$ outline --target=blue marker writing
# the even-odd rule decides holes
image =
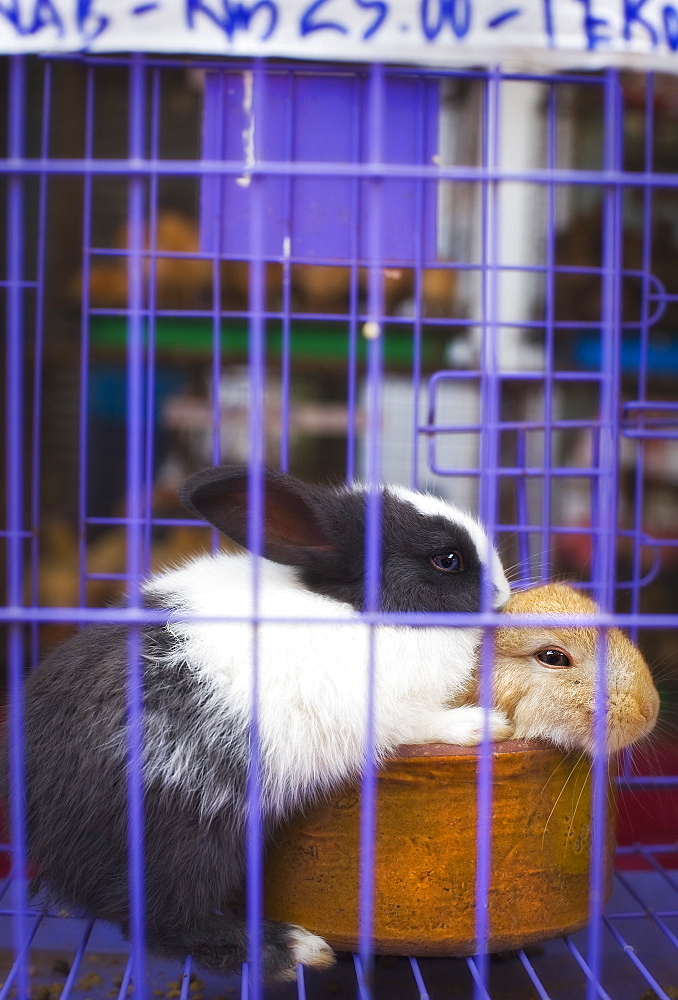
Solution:
[[[429,41],[435,41],[446,24],[450,27],[454,35],[460,39],[466,36],[471,26],[471,0],[421,0],[420,11],[420,21],[425,38]]]
[[[87,47],[93,40],[97,38],[108,28],[110,21],[109,17],[106,15],[94,10],[95,0],[77,0],[76,5],[76,21],[78,30],[83,37],[83,47]]]
[[[674,6],[667,4],[662,11],[665,34],[667,43],[671,51],[678,51],[678,12]]]
[[[487,27],[491,29],[496,29],[509,20],[511,20],[523,13],[521,8],[513,8],[496,15],[487,22]]]
[[[26,21],[22,21],[22,13],[19,6],[19,0],[11,0],[10,5],[0,4],[0,14],[13,28],[17,35],[21,37],[34,35],[51,26],[55,29],[60,37],[64,35],[64,26],[60,14],[51,0],[35,0],[32,11]]]
[[[551,0],[542,0],[543,4],[544,26],[550,48],[555,47],[555,33],[553,19],[553,14],[551,4]]]
[[[314,0],[302,14],[299,23],[299,29],[302,37],[317,31],[332,31],[344,34],[348,34],[348,28],[339,22],[327,19],[318,21],[317,16],[319,11],[333,0]]]
[[[631,41],[633,25],[638,24],[643,28],[651,40],[653,47],[656,47],[658,43],[658,34],[654,26],[641,15],[642,8],[645,6],[646,0],[624,0],[624,38]]]
[[[610,33],[605,33],[605,29],[609,28],[609,23],[606,18],[595,16],[592,11],[592,0],[579,0],[584,9],[584,16],[583,25],[586,38],[587,50],[594,51],[609,44],[611,40]]]
[[[366,10],[372,10],[375,15],[374,19],[370,26],[362,33],[363,40],[367,40],[374,36],[380,28],[388,15],[388,4],[382,0],[355,0],[358,6]]]
[[[232,3],[227,0],[218,0],[212,8],[206,0],[186,0],[185,12],[186,22],[190,29],[194,29],[197,14],[203,14],[224,33],[230,42],[238,31],[253,31],[252,24],[255,20],[260,28],[259,40],[264,41],[274,33],[278,20],[278,7],[272,0],[258,0],[250,5],[240,2]]]

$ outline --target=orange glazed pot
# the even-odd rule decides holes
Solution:
[[[479,751],[475,748],[440,745],[406,746],[378,773],[375,872],[374,952],[458,957],[475,953],[476,804]],[[488,951],[505,951],[572,932],[588,923],[591,828],[590,759],[575,759],[548,745],[534,742],[507,741],[493,746],[493,818]],[[267,853],[265,911],[267,918],[297,923],[318,934],[339,950],[358,950],[360,792],[350,787],[281,830]],[[613,795],[608,795],[605,892],[611,892],[613,840]]]

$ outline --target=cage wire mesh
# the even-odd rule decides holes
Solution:
[[[174,997],[289,996],[638,998],[678,996],[678,758],[670,726],[677,691],[675,598],[678,467],[677,403],[678,171],[674,162],[675,88],[668,78],[612,72],[559,75],[118,56],[4,59],[2,294],[6,327],[3,546],[10,784],[0,904],[1,999],[149,995]],[[262,853],[256,712],[251,737],[246,899],[252,959],[239,977],[207,973],[145,953],[140,633],[159,614],[144,606],[140,584],[147,574],[218,544],[215,535],[180,509],[175,491],[188,472],[224,460],[250,464],[250,547],[261,551],[262,468],[268,465],[313,480],[381,480],[429,490],[480,515],[517,584],[570,579],[597,599],[600,636],[618,622],[656,667],[666,712],[653,746],[625,752],[618,769],[618,853],[612,897],[606,902],[606,763],[601,755],[591,764],[590,923],[584,930],[497,958],[485,954],[495,841],[490,833],[496,759],[485,742],[478,755],[476,855],[469,862],[475,898],[475,954],[457,959],[373,956],[376,776],[373,687],[369,686],[360,831],[359,935],[356,950],[323,975],[298,969],[296,983],[268,990],[261,983]],[[44,910],[28,896],[22,695],[26,672],[75,629],[91,623],[122,623],[128,629],[130,937],[79,914]],[[442,616],[442,626],[485,625],[478,697],[490,706],[494,615],[486,579],[480,613]],[[368,504],[366,620],[379,623],[377,500]],[[598,746],[604,738],[605,674],[602,655],[596,694]],[[254,627],[253,692],[259,684]],[[259,622],[255,570],[252,622]]]

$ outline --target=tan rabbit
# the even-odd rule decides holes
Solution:
[[[603,633],[594,627],[507,627],[497,629],[495,635],[495,666],[493,674],[494,704],[514,723],[514,738],[543,738],[566,749],[579,748],[593,754],[596,695],[597,652]],[[657,719],[659,699],[648,667],[639,651],[617,627],[607,630],[605,663],[607,694],[606,751],[612,753],[640,739],[651,731]],[[597,607],[590,598],[562,584],[551,584],[513,594],[503,610],[509,614],[587,615],[596,613]]]

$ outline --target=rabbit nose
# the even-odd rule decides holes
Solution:
[[[645,699],[641,707],[641,713],[648,723],[654,723],[657,717],[659,709],[659,700],[658,696],[655,692],[652,696]]]
[[[639,701],[638,708],[640,714],[644,722],[644,734],[647,735],[653,728],[657,719],[659,708],[659,699],[656,692],[651,695],[646,696]]]

